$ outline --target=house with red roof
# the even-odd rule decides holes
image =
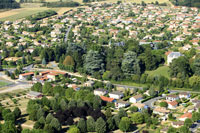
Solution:
[[[178,118],[180,121],[185,121],[187,119],[191,119],[192,117],[192,113],[186,113],[184,114]]]
[[[34,72],[27,72],[29,73],[20,74],[19,77],[20,80],[25,80],[29,77],[27,76],[34,76]]]
[[[106,102],[115,102],[117,101],[113,98],[102,96],[100,96],[101,99]]]
[[[177,105],[178,107],[178,102],[174,101],[166,101],[168,104],[168,108],[171,109],[176,109]]]

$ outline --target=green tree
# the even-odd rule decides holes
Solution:
[[[185,126],[188,127],[188,128],[192,126],[193,122],[191,119],[187,118],[184,123]]]
[[[85,121],[83,118],[81,118],[78,123],[77,126],[79,128],[80,132],[84,133],[87,132],[86,122]]]
[[[135,113],[131,115],[131,120],[136,124],[142,124],[144,121],[144,117],[142,113],[138,112]]]
[[[38,82],[34,84],[31,88],[32,91],[42,92],[42,84]]]
[[[61,125],[59,121],[57,120],[59,119],[53,118],[50,124],[50,126],[54,128],[56,131],[60,131],[61,129]]]
[[[125,110],[121,108],[118,113],[118,115],[120,118],[125,117],[127,117],[128,116]]]
[[[91,75],[94,75],[95,72],[100,72],[98,73],[103,74],[104,70],[104,61],[102,57],[104,57],[100,54],[98,53],[100,52],[90,50],[87,54],[85,60],[84,69],[85,67],[86,72]]]
[[[62,111],[65,111],[67,108],[67,104],[65,100],[63,98],[60,102],[60,109],[61,107]]]
[[[75,126],[71,126],[67,132],[68,133],[80,133],[80,130]]]
[[[135,52],[129,51],[124,54],[124,59],[122,61],[122,68],[121,68],[124,73],[124,74],[129,75],[135,74],[139,75],[141,72],[140,67],[140,63],[139,65],[140,60],[137,58],[137,54]]]
[[[113,131],[115,128],[115,122],[113,118],[111,117],[110,116],[107,120],[107,124],[109,131]]]
[[[168,103],[166,102],[160,102],[160,107],[168,107]]]
[[[52,91],[52,86],[50,82],[45,82],[43,87],[42,88],[42,93],[48,95],[50,95]]]
[[[194,71],[195,75],[196,75],[200,76],[200,57],[196,57],[198,58],[195,58],[193,65],[194,67]]]
[[[38,120],[42,117],[44,117],[45,113],[43,109],[42,108],[38,108],[40,109],[37,111],[37,120]]]
[[[185,126],[181,126],[179,129],[179,132],[182,133],[191,133],[188,127],[184,125]]]
[[[108,108],[105,113],[105,115],[107,119],[112,117],[112,113],[110,108]]]
[[[200,113],[198,112],[194,112],[192,115],[192,120],[195,122],[199,120],[200,120]]]
[[[87,131],[90,132],[94,132],[95,130],[95,122],[93,118],[91,117],[89,117],[86,122],[87,124]]]
[[[49,113],[46,118],[46,123],[49,124],[50,124],[52,120],[54,117],[51,113]]]
[[[133,112],[137,112],[138,111],[138,107],[134,106],[132,106],[128,109],[133,113]]]
[[[119,129],[124,132],[128,131],[130,128],[131,121],[130,120],[128,117],[122,117],[122,118],[119,124]]]
[[[191,76],[192,72],[190,66],[189,61],[186,57],[182,56],[176,59],[173,59],[172,63],[170,65],[170,73],[171,77],[178,77],[178,73],[180,76],[180,78],[184,78],[188,76]]]
[[[95,131],[98,133],[105,133],[106,131],[106,123],[100,116],[100,119],[99,117],[95,123]]]
[[[15,107],[14,111],[13,112],[13,113],[15,117],[15,119],[18,119],[21,115],[21,109],[20,111],[19,107]]]
[[[2,125],[2,129],[1,132],[4,133],[16,133],[17,131],[17,129],[14,123],[15,122],[9,121],[4,121],[6,122]]]

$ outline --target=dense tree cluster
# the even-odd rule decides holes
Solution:
[[[21,5],[14,0],[0,0],[0,9],[4,9],[13,8],[19,8],[20,6]]]
[[[69,1],[65,2],[50,2],[43,4],[46,6],[51,8],[54,7],[76,7],[80,5],[80,3],[72,1]]]
[[[200,1],[198,0],[171,0],[173,4],[175,4],[177,6],[185,6],[192,7],[196,7],[200,8]]]
[[[41,19],[49,17],[57,14],[57,12],[52,10],[48,10],[48,11],[41,12],[35,15],[33,15],[29,17],[27,17],[27,19],[33,22],[36,22],[37,20],[41,20]]]

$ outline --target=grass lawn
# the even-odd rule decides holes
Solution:
[[[0,81],[0,87],[1,87],[11,84],[10,82],[4,81]]]
[[[129,86],[142,87],[146,87],[146,85],[144,84],[135,83],[131,81],[111,81],[111,83],[116,84],[125,85]]]
[[[169,67],[167,66],[162,66],[156,69],[157,70],[149,71],[144,72],[148,74],[151,76],[156,76],[160,75],[164,76],[169,79],[170,78],[169,71]]]

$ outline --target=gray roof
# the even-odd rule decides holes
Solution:
[[[110,94],[121,95],[123,95],[123,93],[118,91],[112,91],[114,92],[110,92]]]
[[[43,94],[42,93],[33,91],[31,91],[27,94],[34,96],[38,96]]]
[[[167,56],[173,58],[177,58],[183,55],[179,52],[172,52]]]

